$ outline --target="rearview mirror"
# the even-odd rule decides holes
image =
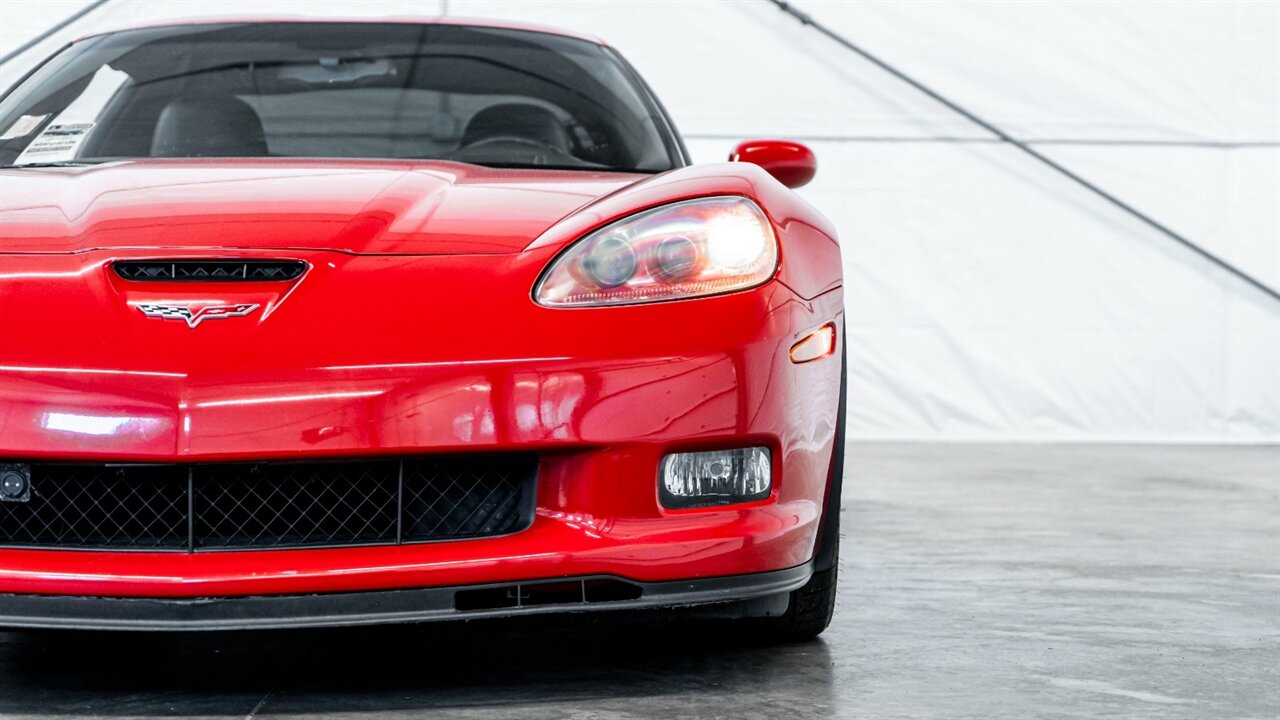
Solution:
[[[795,142],[779,140],[751,140],[739,144],[728,158],[732,162],[747,162],[758,165],[783,184],[791,188],[798,188],[810,182],[816,173],[816,159],[812,151],[804,145]]]

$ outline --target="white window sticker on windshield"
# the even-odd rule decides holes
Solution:
[[[50,115],[46,114],[44,115],[25,115],[21,117],[16,121],[2,134],[0,134],[0,140],[7,140],[26,136],[38,127]]]
[[[74,160],[76,151],[95,123],[75,123],[49,125],[39,136],[28,145],[14,163],[18,165],[29,163],[62,162]]]

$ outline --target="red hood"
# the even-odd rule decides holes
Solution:
[[[0,171],[0,253],[60,253],[99,249],[150,248],[233,248],[333,250],[361,254],[495,254],[519,252],[560,219],[590,202],[649,176],[635,174],[491,169],[449,162],[336,161],[271,159],[262,161],[186,160],[125,161],[98,166]]]

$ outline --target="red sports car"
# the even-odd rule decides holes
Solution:
[[[358,624],[645,608],[745,618],[780,638],[813,637],[829,624],[835,599],[844,403],[841,258],[833,226],[791,190],[813,177],[813,154],[794,142],[744,142],[728,163],[693,166],[665,111],[620,54],[595,39],[541,28],[466,21],[270,21],[209,21],[142,28],[81,38],[41,64],[0,100],[0,626],[130,629],[207,629]]]

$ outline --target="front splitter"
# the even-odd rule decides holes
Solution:
[[[525,582],[348,593],[179,599],[157,598],[123,598],[8,594],[0,595],[0,627],[113,630],[198,631],[346,626],[443,621],[547,614],[688,607],[741,602],[785,594],[804,585],[813,571],[810,564],[765,573],[664,582],[643,583],[607,576],[585,576]],[[593,598],[592,587],[628,587],[627,598],[617,598],[615,593],[605,593],[603,598]],[[502,606],[477,607],[471,598],[508,598]],[[579,596],[572,589],[583,588]]]

